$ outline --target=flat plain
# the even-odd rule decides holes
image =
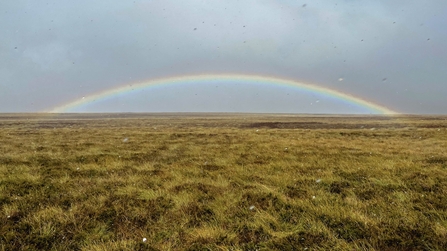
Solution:
[[[355,116],[270,114],[0,114],[0,250],[447,250],[447,116]]]

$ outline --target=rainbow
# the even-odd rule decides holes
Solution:
[[[215,81],[223,81],[229,83],[233,82],[242,83],[251,83],[267,85],[271,85],[291,87],[296,89],[330,97],[344,102],[349,104],[367,109],[372,113],[387,114],[397,114],[397,112],[370,101],[328,88],[281,78],[253,75],[231,74],[204,74],[200,75],[190,75],[174,77],[155,79],[130,84],[128,83],[124,85],[101,91],[89,95],[55,107],[48,112],[53,113],[61,113],[70,111],[80,106],[95,102],[95,101],[148,88],[156,86],[195,83],[205,83]]]

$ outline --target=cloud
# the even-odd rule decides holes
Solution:
[[[447,93],[440,91],[427,91],[440,89],[445,81],[446,46],[447,36],[443,29],[447,26],[446,1],[415,2],[393,1],[314,1],[310,2],[254,0],[241,1],[231,0],[206,1],[202,0],[180,1],[167,0],[139,1],[49,1],[44,4],[31,1],[3,1],[0,6],[3,13],[0,17],[0,23],[8,24],[1,39],[0,79],[3,87],[7,86],[8,96],[23,97],[37,105],[36,109],[42,109],[89,93],[134,81],[167,76],[200,73],[248,73],[280,76],[319,84],[383,103],[390,106],[420,111],[420,105],[412,105],[413,97],[402,95],[401,90],[405,89],[420,94],[426,104],[421,110],[432,111],[431,103],[438,104]],[[0,105],[8,110],[18,108],[8,97],[1,97]],[[37,86],[53,91],[28,91]],[[423,81],[431,87],[425,88],[419,84]],[[341,77],[346,79],[341,83],[336,80]],[[389,81],[381,82],[386,77]]]

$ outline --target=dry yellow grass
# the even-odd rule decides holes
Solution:
[[[150,115],[139,114],[71,115],[52,116],[0,114],[0,246],[2,250],[375,250],[447,250],[447,116],[409,116],[391,117],[369,116],[330,116],[178,114]]]

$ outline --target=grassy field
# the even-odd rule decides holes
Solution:
[[[405,116],[391,117],[369,116],[325,116],[189,114],[123,114],[43,116],[31,114],[2,114],[0,121],[0,250],[447,250],[447,116]]]

